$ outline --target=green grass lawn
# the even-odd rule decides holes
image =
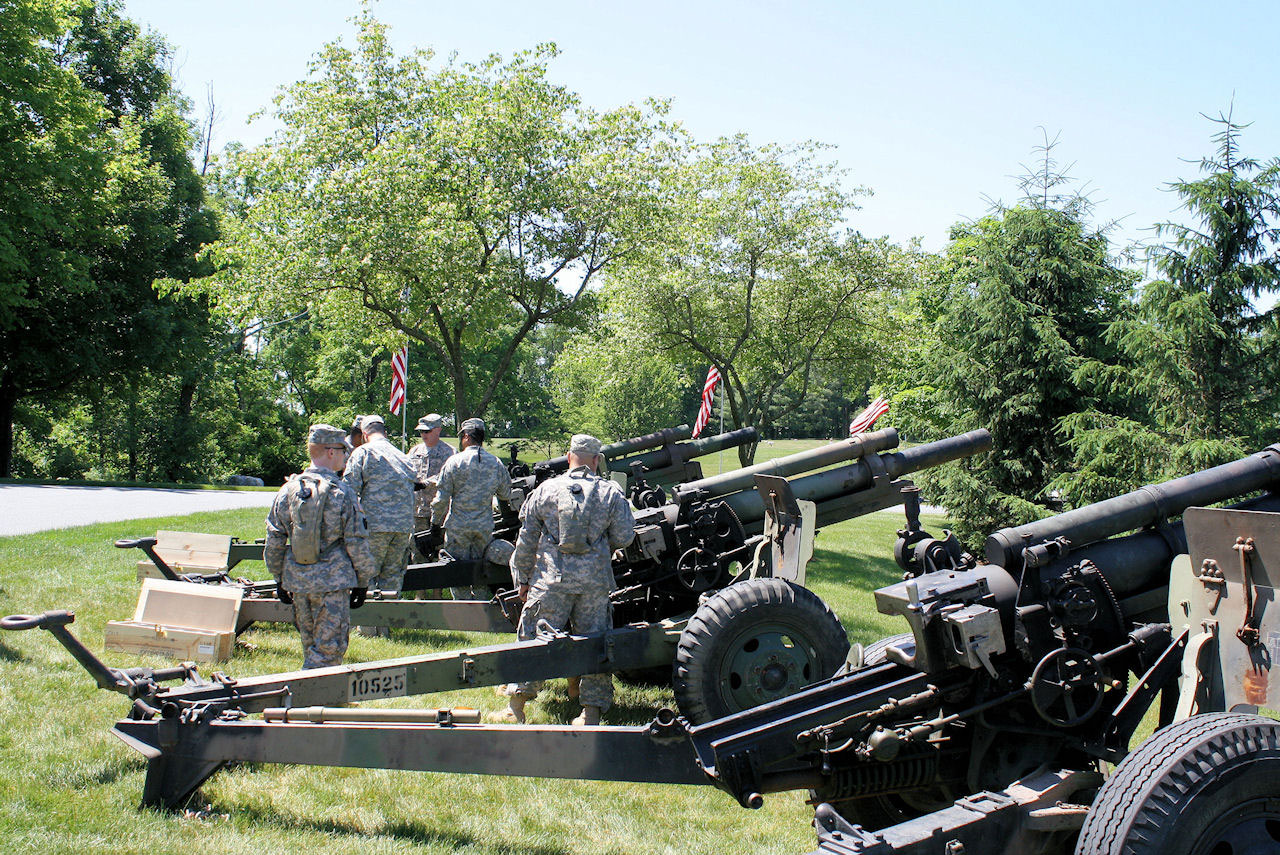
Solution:
[[[187,815],[139,809],[145,760],[108,732],[130,705],[123,696],[99,690],[47,632],[0,633],[0,834],[6,852],[208,852],[213,853],[328,852],[637,853],[803,852],[812,847],[811,815],[800,792],[769,796],[761,811],[748,811],[715,788],[663,786],[285,766],[245,766],[217,773],[203,789],[203,810]],[[77,614],[72,629],[94,650],[100,652],[105,621],[130,617],[137,601],[136,552],[113,549],[114,539],[168,529],[232,534],[248,539],[262,536],[262,510],[247,509],[83,527],[0,539],[0,581],[6,613],[35,613],[63,607]],[[809,573],[809,585],[837,611],[853,641],[865,643],[906,628],[874,610],[871,590],[900,578],[890,555],[899,517],[882,512],[823,530]],[[296,669],[301,663],[300,645],[293,628],[255,628],[242,635],[234,659],[215,667],[235,677]],[[353,636],[347,661],[369,661],[509,638],[417,630],[385,640]],[[616,707],[605,716],[608,724],[645,724],[659,706],[673,706],[670,690],[619,684]],[[496,711],[503,703],[489,688],[383,702],[411,706],[469,706]],[[561,681],[556,681],[532,709],[534,721],[562,721],[573,712]],[[110,652],[101,656],[111,666],[168,665],[168,660]],[[262,564],[247,563],[236,570],[265,578]]]

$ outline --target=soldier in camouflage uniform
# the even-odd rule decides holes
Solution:
[[[511,500],[511,480],[508,471],[498,458],[483,449],[485,426],[483,420],[472,418],[463,422],[459,431],[460,450],[446,461],[437,478],[438,491],[431,505],[432,525],[444,525],[444,550],[452,557],[458,559],[481,559],[493,535],[493,499],[495,495],[506,503]],[[489,599],[488,590],[478,587],[451,588],[454,599]]]
[[[318,423],[309,430],[308,449],[312,465],[281,487],[267,516],[264,560],[276,583],[280,601],[294,606],[294,622],[301,633],[305,669],[340,665],[348,645],[350,609],[360,607],[376,568],[366,540],[366,522],[356,494],[337,478],[351,448],[340,428]]]
[[[358,494],[369,524],[369,543],[379,570],[370,586],[394,598],[400,591],[408,558],[410,534],[413,525],[414,489],[417,473],[409,459],[389,441],[381,415],[364,415],[361,424],[366,441],[350,455],[342,480]],[[361,635],[389,635],[389,629],[360,627]]]
[[[538,486],[525,501],[520,512],[522,524],[510,565],[518,594],[525,603],[518,626],[519,640],[536,639],[538,622],[544,621],[556,630],[570,629],[576,634],[599,633],[613,628],[609,597],[615,585],[611,564],[612,553],[633,540],[635,521],[629,504],[618,485],[595,474],[601,459],[601,442],[593,436],[581,434],[572,437],[568,458],[569,471]],[[573,723],[578,726],[599,724],[601,713],[612,705],[613,687],[609,673],[581,677],[579,695],[583,710]],[[525,703],[537,695],[541,683],[530,682],[513,685],[504,719],[523,723]]]
[[[352,449],[357,448],[364,444],[365,440],[364,434],[362,430],[362,421],[364,417],[361,415],[356,415],[353,420],[352,426],[348,434]]]
[[[440,472],[446,460],[455,453],[454,448],[440,439],[444,418],[435,412],[421,417],[416,428],[422,440],[410,450],[409,457],[417,472],[418,481],[426,486],[415,493],[414,532],[420,532],[431,528],[431,503],[437,491],[436,477]],[[434,561],[437,556],[422,554],[414,542],[414,555],[420,562]]]

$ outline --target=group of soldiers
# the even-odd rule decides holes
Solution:
[[[362,607],[371,588],[382,598],[399,597],[409,556],[430,562],[414,543],[413,532],[443,532],[443,552],[453,559],[483,558],[493,538],[494,501],[512,502],[511,481],[507,468],[483,447],[487,430],[482,419],[466,419],[458,429],[458,451],[440,439],[444,418],[432,412],[416,424],[421,440],[406,456],[389,441],[383,419],[379,415],[358,416],[349,433],[326,423],[310,427],[307,444],[311,466],[282,485],[267,516],[264,559],[276,582],[281,602],[292,603],[304,653],[304,669],[340,665],[348,645],[351,610]],[[613,626],[609,598],[614,586],[610,557],[634,537],[634,516],[619,486],[598,474],[602,458],[600,440],[580,433],[569,441],[568,471],[537,486],[518,509],[521,525],[510,561],[513,586],[524,604],[516,632],[520,640],[536,639],[540,624],[581,634],[605,631]],[[577,690],[583,709],[573,723],[595,725],[613,701],[612,678],[606,674],[582,677]],[[537,696],[541,684],[528,681],[504,687],[509,706],[496,719],[523,723],[526,703]],[[455,599],[489,597],[471,589],[452,589]],[[358,627],[363,635],[387,635],[386,627]]]

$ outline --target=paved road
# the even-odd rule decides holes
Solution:
[[[269,508],[275,494],[267,491],[236,491],[87,487],[0,485],[0,536],[22,534],[94,523],[186,514],[203,511],[253,507]],[[945,514],[944,509],[925,504],[921,510],[927,514]],[[902,515],[902,505],[882,511]]]
[[[0,535],[14,535],[101,522],[187,514],[203,511],[253,507],[269,508],[275,494],[267,491],[236,491],[52,486],[0,485]]]

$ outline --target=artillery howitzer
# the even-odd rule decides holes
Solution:
[[[606,445],[602,449],[605,469],[623,488],[635,508],[661,506],[667,499],[664,487],[703,477],[696,458],[755,441],[759,436],[754,426],[685,442],[691,432],[687,425]],[[461,586],[488,585],[495,591],[511,587],[506,562],[510,550],[496,550],[499,559],[468,564],[457,562],[433,563],[417,571],[408,571],[405,586],[407,590]],[[568,470],[567,455],[533,464],[529,472],[520,464],[508,468],[513,473],[510,502],[499,506],[495,512],[494,539],[513,545],[520,527],[518,511],[526,497],[542,482]],[[428,533],[415,533],[422,554],[432,554],[431,542],[424,539]]]
[[[894,453],[899,435],[892,428],[850,438],[740,470],[674,486],[672,500],[660,506],[636,510],[636,539],[613,559],[613,570],[617,588],[611,597],[616,625],[660,621],[691,612],[706,593],[728,586],[744,568],[757,564],[763,546],[766,515],[773,507],[768,491],[757,491],[756,476],[796,476],[788,482],[793,501],[813,502],[815,511],[809,529],[901,504],[901,490],[910,484],[899,476],[987,450],[991,441],[986,431],[976,431]],[[409,567],[405,589],[484,585],[497,589],[510,586],[510,574],[505,564],[490,562],[445,562]],[[836,468],[818,471],[841,462]]]
[[[1275,588],[1280,562],[1280,444],[1250,457],[990,536],[984,564],[960,556],[955,567],[916,574],[875,593],[880,611],[904,616],[911,632],[868,648],[863,665],[789,696],[711,721],[685,721],[666,711],[645,727],[466,726],[448,724],[290,724],[245,717],[278,700],[290,674],[274,678],[275,695],[260,680],[156,689],[169,674],[99,673],[99,683],[138,698],[133,717],[117,723],[115,733],[149,756],[145,803],[176,805],[226,761],[256,761],[671,783],[711,783],[753,808],[770,792],[808,788],[815,804],[820,853],[1065,852],[1229,853],[1274,851],[1280,810],[1280,724],[1267,717],[1279,689],[1270,679],[1280,631]],[[1131,740],[1158,695],[1159,730],[1130,754]],[[43,622],[84,662],[55,612],[40,618],[10,618],[6,624]],[[734,584],[702,605],[690,624],[716,614],[719,598],[771,579]],[[329,670],[323,679],[360,682],[358,667]],[[902,536],[922,545],[929,538],[909,525]],[[1258,495],[1224,510],[1198,507]],[[1109,777],[1101,772],[1107,762],[1120,764]]]

